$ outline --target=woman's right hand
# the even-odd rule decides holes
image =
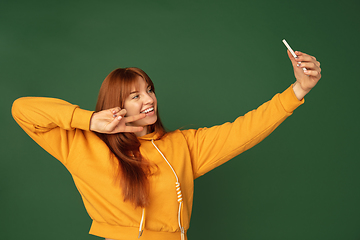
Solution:
[[[143,130],[143,127],[139,126],[127,126],[126,123],[133,122],[146,117],[145,113],[133,116],[125,117],[126,111],[125,109],[121,109],[119,106],[115,108],[109,109],[94,113],[91,118],[90,123],[90,130],[96,132],[108,134],[112,134],[122,132],[139,132]]]

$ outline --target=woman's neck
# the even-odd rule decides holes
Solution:
[[[141,137],[146,135],[150,133],[149,130],[149,126],[144,126],[142,131],[139,132],[135,132],[135,134],[137,137]]]

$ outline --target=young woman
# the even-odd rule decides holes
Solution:
[[[320,63],[313,57],[304,53],[296,52],[297,56],[296,60],[288,53],[293,66],[296,82],[281,94],[276,94],[273,98],[256,109],[238,118],[234,122],[208,128],[175,131],[166,133],[160,119],[153,83],[145,72],[137,68],[128,68],[116,69],[107,76],[101,87],[95,112],[85,110],[59,99],[32,97],[20,98],[14,102],[12,110],[14,118],[27,134],[42,147],[65,165],[71,174],[84,202],[86,209],[93,221],[90,233],[108,239],[155,239],[160,240],[185,239],[192,210],[193,190],[193,180],[257,144],[267,136],[299,106],[303,103],[303,98],[317,83],[321,77]],[[304,72],[303,67],[309,69]]]

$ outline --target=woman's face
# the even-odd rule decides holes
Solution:
[[[147,135],[148,131],[146,126],[154,124],[157,120],[157,100],[152,88],[147,83],[142,77],[138,76],[136,83],[132,86],[130,94],[125,100],[124,107],[127,111],[126,116],[130,116],[137,115],[141,113],[145,113],[146,117],[137,121],[129,123],[126,125],[137,126],[143,126],[144,130],[142,132],[134,133],[138,136]]]

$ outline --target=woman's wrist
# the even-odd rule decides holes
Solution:
[[[293,85],[293,90],[295,94],[299,101],[303,99],[305,96],[310,90],[303,90],[303,89],[300,84],[299,82],[298,84],[297,80]]]

